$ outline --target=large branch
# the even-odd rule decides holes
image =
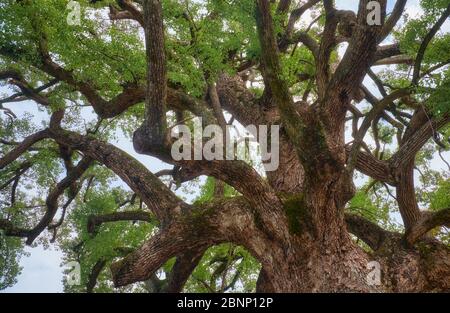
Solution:
[[[395,178],[391,172],[388,162],[377,159],[373,155],[363,151],[359,151],[357,155],[356,162],[355,166],[357,170],[366,175],[378,181],[385,182],[393,185],[397,184]],[[352,149],[349,145],[346,149],[347,155],[349,155]]]
[[[88,218],[88,223],[87,225],[88,231],[91,235],[95,232],[96,228],[105,223],[121,221],[139,221],[150,222],[154,219],[151,213],[143,211],[125,211],[123,212],[116,212],[108,214],[102,215],[93,215]]]
[[[66,177],[55,186],[51,191],[47,197],[46,202],[47,210],[46,212],[38,224],[32,229],[31,229],[27,235],[27,245],[31,245],[34,241],[51,222],[56,214],[58,209],[58,199],[64,192],[68,188],[83,175],[86,170],[88,169],[92,162],[91,158],[85,157],[79,162],[77,166],[72,169]]]
[[[359,9],[357,19],[357,27],[355,27],[346,52],[338,66],[327,88],[327,95],[331,97],[339,97],[342,99],[352,99],[353,95],[358,91],[359,86],[366,74],[368,69],[372,63],[377,49],[378,37],[381,30],[381,26],[375,25],[368,25],[367,18],[369,12],[367,6],[369,0],[360,0]],[[386,14],[386,0],[380,0],[381,10],[381,18],[384,19]],[[338,112],[346,111],[346,108],[335,108],[333,109]],[[332,105],[340,101],[328,101]]]
[[[29,149],[36,143],[45,139],[49,137],[49,132],[47,129],[38,132],[25,138],[23,141],[12,150],[0,159],[0,169],[5,168],[9,164],[14,161]]]
[[[325,18],[325,23],[324,28],[321,39],[318,54],[316,60],[316,80],[319,98],[322,99],[324,98],[326,91],[326,87],[329,81],[330,75],[330,65],[329,63],[332,50],[335,45],[336,30],[338,25],[338,18],[336,15],[336,10],[334,6],[334,2],[330,0],[324,0]]]
[[[166,61],[164,43],[164,31],[162,11],[162,6],[160,0],[144,0],[143,10],[144,20],[144,28],[146,48],[147,74],[147,82],[145,106],[145,119],[144,123],[139,130],[135,132],[133,141],[136,149],[139,153],[147,153],[166,149],[166,133],[167,129],[166,114],[167,87],[166,66]]]
[[[176,261],[171,271],[167,280],[167,284],[163,291],[167,293],[181,293],[186,283],[190,276],[201,260],[206,249],[207,248],[200,247],[200,248],[182,253],[181,255],[177,256]]]
[[[430,114],[426,112],[422,106],[415,113],[411,119],[403,137],[398,151],[389,161],[389,165],[397,182],[396,187],[398,205],[406,231],[408,234],[413,226],[418,223],[422,215],[416,198],[414,178],[415,158],[417,153],[423,146],[438,130],[438,129],[446,124],[450,118],[450,114],[446,113],[443,117],[436,117],[430,120]]]
[[[211,176],[226,183],[234,188],[244,196],[254,207],[255,214],[257,214],[262,226],[273,236],[282,240],[286,239],[287,234],[279,225],[286,224],[287,226],[288,222],[284,213],[281,201],[276,193],[268,183],[268,182],[261,177],[255,169],[243,161],[238,160],[230,161],[212,160],[214,161],[201,160],[197,161],[185,161],[175,162],[175,164],[194,172],[198,175],[206,175]]]
[[[167,221],[169,216],[176,208],[184,205],[182,201],[175,195],[154,175],[143,165],[127,153],[112,145],[87,136],[83,136],[76,133],[59,129],[51,129],[51,136],[56,142],[69,146],[75,150],[80,150],[86,155],[90,157],[109,168],[125,182],[143,201],[156,216],[161,223]]]
[[[135,252],[131,254],[126,258],[119,262],[112,264],[111,269],[114,283],[116,287],[124,286],[139,281],[144,281],[150,278],[152,274],[156,271],[169,259],[175,256],[184,249],[191,249],[195,248],[194,239],[190,240],[187,238],[180,238],[179,229],[172,227],[158,234],[153,237],[139,249]]]
[[[263,69],[263,75],[266,88],[270,88],[273,95],[281,111],[293,111],[293,102],[286,83],[281,76],[281,68],[279,58],[279,53],[274,33],[274,27],[270,9],[270,4],[268,0],[258,0],[256,13],[257,17],[257,24],[260,44],[261,46],[261,61]]]
[[[399,172],[396,176],[398,181],[396,188],[396,196],[400,213],[401,215],[406,232],[408,233],[413,225],[415,225],[420,218],[421,214],[419,206],[417,202],[415,190],[414,175],[414,158],[400,168],[394,167]]]
[[[360,239],[366,243],[371,249],[375,251],[379,249],[383,244],[388,234],[388,232],[383,229],[379,226],[364,218],[358,215],[346,213],[345,219],[349,232],[353,234]]]
[[[235,117],[243,126],[254,125],[262,125],[265,121],[263,113],[254,94],[245,86],[245,82],[238,76],[230,76],[226,74],[221,74],[218,79],[217,84],[217,91],[222,107]]]
[[[122,260],[113,264],[111,270],[115,286],[124,286],[139,281],[144,281],[150,278],[168,259],[193,251],[198,251],[216,244],[227,242],[232,242],[245,245],[252,251],[256,243],[248,236],[249,232],[261,233],[255,223],[251,208],[246,200],[241,197],[223,200],[197,207],[183,212],[158,234],[153,237],[140,248]],[[259,242],[259,252],[263,254],[262,246],[264,242]]]
[[[431,230],[437,227],[445,226],[450,228],[450,208],[446,208],[448,209],[443,209],[436,212],[430,212],[422,213],[422,217],[409,231],[406,236],[406,240],[408,244],[412,245],[418,240]]]
[[[427,121],[421,128],[410,135],[406,132],[404,136],[408,136],[407,140],[403,143],[397,153],[395,153],[390,162],[392,167],[400,170],[407,164],[414,159],[417,153],[432,137],[441,128],[448,124],[450,120],[450,113],[446,112],[442,117],[437,117]],[[409,129],[406,131],[409,132]]]
[[[279,109],[282,122],[285,123],[285,128],[290,139],[294,145],[298,144],[298,128],[301,123],[298,112],[296,110],[286,82],[282,79],[281,68],[279,57],[279,53],[274,33],[274,26],[271,13],[269,0],[258,0],[256,10],[258,34],[261,47],[261,55],[262,71],[265,87],[273,97]]]

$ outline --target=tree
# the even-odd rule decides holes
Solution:
[[[0,225],[7,244],[10,237],[23,238],[28,246],[38,240],[56,242],[65,250],[67,259],[81,262],[83,288],[66,285],[67,291],[106,291],[119,286],[125,291],[177,292],[185,289],[210,292],[241,290],[268,292],[363,292],[450,291],[450,253],[445,229],[450,223],[448,172],[439,173],[429,164],[449,150],[450,35],[439,31],[450,15],[450,6],[446,0],[421,0],[424,15],[418,18],[408,17],[401,23],[407,0],[397,0],[388,15],[387,0],[360,0],[357,12],[337,9],[333,0],[318,1],[264,0],[224,1],[123,0],[66,2],[62,0],[4,0],[0,6],[0,78],[9,89],[0,102],[2,111],[0,177],[2,207]],[[170,152],[175,139],[169,134],[179,124],[190,123],[194,117],[201,117],[204,125],[281,125],[279,169],[262,173],[245,160],[175,160]],[[174,168],[153,173],[142,163],[112,143],[119,131],[132,140],[136,153],[160,159]],[[18,118],[15,111],[26,100],[25,111],[35,103],[50,118],[37,128],[26,114]],[[202,184],[202,195],[193,203],[176,196],[174,188]],[[80,24],[66,18],[76,13],[77,4],[81,7]],[[353,181],[363,174],[368,179],[357,189]],[[367,19],[379,13],[380,26]],[[84,121],[91,108],[97,119]],[[394,226],[397,209],[403,225]],[[114,186],[116,176],[128,187]],[[346,128],[351,129],[352,139],[346,141]],[[376,85],[375,91],[366,84],[369,79]],[[380,72],[374,67],[390,64]],[[208,176],[206,182],[198,181],[199,176]]]

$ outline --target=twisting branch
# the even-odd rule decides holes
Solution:
[[[92,159],[88,157],[84,157],[68,174],[64,179],[57,184],[53,190],[48,194],[46,201],[47,210],[46,212],[40,221],[34,228],[30,230],[27,236],[26,244],[31,245],[34,241],[42,232],[52,221],[58,209],[58,199],[64,192],[68,188],[76,181],[80,178],[89,167],[92,163]]]
[[[87,229],[88,227],[88,233],[94,234],[96,229],[97,228],[104,223],[122,221],[139,221],[150,222],[154,219],[151,213],[143,211],[125,211],[123,212],[116,212],[108,214],[102,215],[93,215],[88,218]]]
[[[139,162],[123,151],[114,146],[89,137],[80,135],[76,133],[59,129],[51,129],[51,137],[59,143],[67,145],[76,150],[82,151],[86,155],[103,164],[110,169],[124,181],[144,202],[155,215],[161,223],[165,222],[177,207],[184,206],[184,202],[175,195],[155,176],[150,172]]]
[[[450,208],[445,208],[447,209],[442,209],[436,212],[428,212],[422,213],[422,217],[410,230],[406,235],[406,240],[409,245],[413,245],[418,240],[431,230],[437,227],[445,226],[446,227],[450,227]]]
[[[0,169],[4,168],[19,157],[29,149],[36,143],[45,139],[49,137],[48,129],[45,129],[27,137],[18,145],[12,150],[0,159]]]
[[[111,269],[115,286],[124,286],[137,281],[145,281],[169,259],[175,256],[183,250],[189,250],[195,248],[199,239],[190,232],[187,232],[186,227],[182,227],[178,225],[166,229],[153,237],[139,249],[121,261],[117,263],[112,264]],[[184,235],[179,232],[182,230]]]
[[[407,1],[408,0],[397,0],[391,14],[384,24],[380,34],[379,37],[378,42],[382,42],[391,32],[394,28],[401,17],[405,8]]]
[[[251,208],[246,200],[241,197],[238,197],[226,200],[222,200],[199,207],[192,208],[181,213],[156,235],[147,242],[140,248],[126,257],[126,258],[111,265],[111,270],[115,286],[124,286],[134,282],[147,280],[170,258],[181,255],[189,251],[196,251],[200,252],[210,246],[226,242],[232,242],[246,245],[250,251],[254,248],[252,239],[245,235],[247,230],[261,234],[255,224]],[[259,246],[259,253],[264,253],[265,248],[261,251]],[[191,257],[197,259],[195,253]]]
[[[383,244],[388,234],[388,232],[383,229],[379,226],[364,218],[358,215],[346,213],[345,219],[349,232],[353,234],[360,239],[366,243],[371,249],[375,251],[379,249]]]
[[[450,113],[445,113],[444,116],[432,119],[431,121],[427,121],[419,130],[415,132],[410,136],[408,136],[407,140],[403,143],[397,153],[392,157],[390,162],[392,168],[396,168],[400,170],[406,164],[415,158],[415,155],[438,130],[446,125],[450,122]]]
[[[420,47],[417,54],[415,62],[414,67],[412,82],[415,86],[417,84],[420,77],[421,68],[423,59],[427,48],[429,44],[441,27],[445,22],[450,15],[450,3],[446,9],[441,16],[436,22],[433,27],[432,27],[424,38]]]

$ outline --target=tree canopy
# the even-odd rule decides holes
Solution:
[[[79,262],[81,271],[81,284],[63,284],[66,292],[150,292],[187,291],[206,292],[255,291],[267,272],[273,242],[291,247],[306,238],[323,242],[342,236],[330,229],[344,224],[361,253],[385,257],[382,247],[389,237],[407,251],[430,239],[448,258],[450,211],[450,126],[450,33],[445,31],[450,13],[449,0],[420,0],[423,15],[409,16],[405,13],[406,0],[380,1],[382,25],[367,25],[367,0],[361,0],[355,11],[339,9],[339,1],[191,0],[77,0],[2,0],[0,10],[0,290],[15,284],[26,245],[57,245],[64,253],[63,263]],[[167,131],[181,123],[191,125],[195,117],[201,117],[205,124],[233,125],[239,128],[252,124],[281,124],[280,167],[276,172],[265,172],[257,158],[234,161],[175,161],[167,154]],[[436,280],[450,277],[449,262],[433,274]],[[450,289],[449,282],[433,283],[431,289]],[[127,142],[144,158],[135,158]],[[283,290],[274,282],[273,290]]]

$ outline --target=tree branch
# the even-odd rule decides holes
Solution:
[[[403,143],[400,148],[392,157],[390,161],[391,167],[401,170],[405,165],[415,158],[418,151],[425,145],[427,141],[431,139],[434,134],[441,128],[448,124],[450,120],[450,113],[446,113],[441,117],[432,119],[431,121],[427,121],[420,129],[409,136],[407,140]],[[408,134],[405,134],[406,137]]]
[[[117,175],[139,196],[158,219],[162,223],[168,220],[169,216],[175,209],[186,204],[175,195],[155,176],[150,172],[139,162],[128,154],[112,145],[100,141],[87,136],[83,136],[76,133],[59,129],[52,129],[50,135],[53,139],[59,143],[67,145],[76,150],[80,150],[86,155],[103,164],[113,171]]]
[[[168,278],[167,279],[167,284],[163,291],[167,293],[181,293],[186,283],[190,276],[201,260],[206,249],[207,248],[200,248],[195,250],[187,251],[176,257],[176,261]]]
[[[125,211],[123,212],[115,212],[110,214],[100,215],[93,215],[88,218],[87,229],[88,227],[88,233],[93,234],[98,227],[104,223],[122,221],[139,221],[150,222],[154,219],[151,213],[143,211]]]
[[[378,42],[382,42],[392,31],[401,17],[405,8],[407,1],[408,0],[397,0],[391,14],[384,24],[380,34],[379,37]]]
[[[415,61],[412,82],[415,86],[417,84],[420,77],[421,67],[425,52],[429,44],[441,27],[445,22],[450,15],[450,3],[442,15],[437,21],[424,38],[420,47],[417,54]]]
[[[122,260],[111,265],[111,270],[115,286],[124,286],[139,281],[144,281],[148,279],[170,258],[189,252],[194,254],[213,245],[226,242],[230,242],[246,246],[251,251],[257,251],[262,254],[268,246],[264,247],[265,241],[254,242],[247,234],[249,232],[261,234],[261,231],[255,223],[251,207],[245,199],[240,197],[223,200],[186,210],[140,248]],[[264,234],[262,238],[268,238]]]
[[[92,163],[91,158],[85,157],[72,169],[64,179],[57,184],[55,188],[51,191],[47,197],[46,202],[47,210],[46,212],[40,221],[34,228],[29,231],[27,238],[26,244],[31,245],[34,241],[42,232],[52,221],[58,209],[58,200],[60,196],[64,193],[65,189],[69,187],[82,176]]]
[[[92,293],[97,283],[97,280],[100,274],[106,265],[106,261],[105,259],[101,259],[96,262],[91,271],[89,275],[87,284],[86,285],[86,292],[88,293]]]
[[[153,155],[163,155],[168,153],[169,149],[167,139],[166,103],[167,95],[166,58],[164,44],[164,31],[162,11],[162,6],[160,0],[145,0],[143,11],[144,15],[147,70],[147,87],[145,103],[145,120],[143,125],[134,133],[133,140],[135,150],[139,153]]]
[[[18,145],[12,150],[0,159],[0,169],[4,168],[19,157],[24,153],[36,143],[45,139],[49,137],[49,133],[48,129],[45,129],[27,137]]]
[[[413,245],[418,240],[431,230],[437,227],[445,226],[446,227],[450,227],[450,208],[445,208],[447,209],[442,209],[436,212],[428,212],[422,213],[422,217],[410,230],[406,235],[406,240],[409,245]]]
[[[377,251],[383,244],[388,234],[389,233],[374,223],[358,215],[346,213],[345,215],[345,219],[349,232],[353,234],[360,239],[366,243],[372,250]]]

